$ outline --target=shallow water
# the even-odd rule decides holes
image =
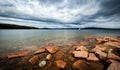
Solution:
[[[22,48],[24,46],[35,45],[39,46],[45,43],[46,42],[57,39],[60,40],[58,39],[63,39],[65,40],[77,38],[78,39],[83,38],[81,37],[90,35],[95,36],[119,36],[120,34],[120,30],[0,30],[0,53],[4,53],[8,51],[17,49],[18,48]]]

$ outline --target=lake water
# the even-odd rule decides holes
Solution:
[[[119,36],[120,34],[120,30],[0,30],[0,53],[5,53],[6,51],[13,50],[18,48],[22,48],[22,46],[35,45],[39,45],[37,46],[44,44],[45,42],[58,39],[58,40],[60,39],[64,39],[63,41],[65,40],[77,38],[79,39],[83,37],[84,36],[90,36],[88,35],[97,36]]]

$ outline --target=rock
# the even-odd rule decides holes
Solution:
[[[76,50],[79,51],[88,51],[88,49],[84,46],[76,46]]]
[[[8,58],[14,58],[27,56],[30,54],[30,51],[24,50],[25,51],[20,51],[13,53],[7,55]]]
[[[94,53],[98,51],[102,51],[107,47],[105,47],[101,45],[96,45],[96,47],[89,51]]]
[[[120,60],[120,57],[112,53],[109,53],[107,58],[110,59]]]
[[[120,48],[120,43],[118,42],[108,42],[103,44],[106,45],[112,48]]]
[[[75,58],[71,56],[70,57],[69,55],[68,60],[73,61],[75,60]]]
[[[95,52],[99,57],[100,59],[105,60],[107,57],[107,53],[101,51],[97,51]]]
[[[81,58],[87,58],[88,56],[88,52],[84,51],[73,51],[74,57]]]
[[[34,54],[39,54],[45,52],[45,48],[42,48],[34,52]]]
[[[58,49],[58,47],[54,46],[47,46],[49,47],[45,47],[48,52],[52,54],[56,52]]]
[[[84,41],[79,43],[81,44],[79,45],[87,45],[88,43]]]
[[[49,53],[46,57],[47,60],[51,60],[52,55],[50,54]]]
[[[105,40],[116,42],[120,42],[120,40],[119,39],[108,36],[105,36],[104,39]]]
[[[88,56],[87,60],[94,61],[99,61],[99,59],[94,55],[96,54],[90,53],[89,54],[89,58]]]
[[[92,39],[96,37],[93,36],[84,36],[85,39]]]
[[[116,61],[115,61],[111,63],[107,70],[120,70],[120,62]]]
[[[88,65],[88,63],[86,61],[82,60],[78,60],[76,61],[72,64],[72,66],[73,70],[89,70]]]
[[[55,60],[55,65],[59,68],[63,68],[64,69],[67,63],[65,61],[61,60],[57,60],[56,62]]]
[[[55,58],[55,60],[60,60],[65,54],[61,51],[57,51],[59,52],[56,52],[54,56]]]
[[[41,61],[39,64],[40,69],[41,68],[46,67],[44,66],[48,63],[45,61]]]
[[[29,62],[34,65],[37,61],[38,61],[39,57],[40,56],[37,55],[33,56],[33,57],[29,59]]]

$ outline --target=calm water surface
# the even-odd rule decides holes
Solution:
[[[81,38],[81,37],[90,35],[97,36],[119,36],[120,34],[120,30],[0,30],[0,53],[4,53],[6,51],[13,50],[18,48],[22,46],[33,45],[41,45],[48,41],[56,39],[62,39],[62,38],[66,40],[68,39],[72,39],[78,37],[76,38]]]

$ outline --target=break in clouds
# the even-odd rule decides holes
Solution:
[[[42,28],[79,28],[92,27],[109,28],[120,28],[120,0],[0,0],[0,23],[18,24],[19,25],[32,26]]]

